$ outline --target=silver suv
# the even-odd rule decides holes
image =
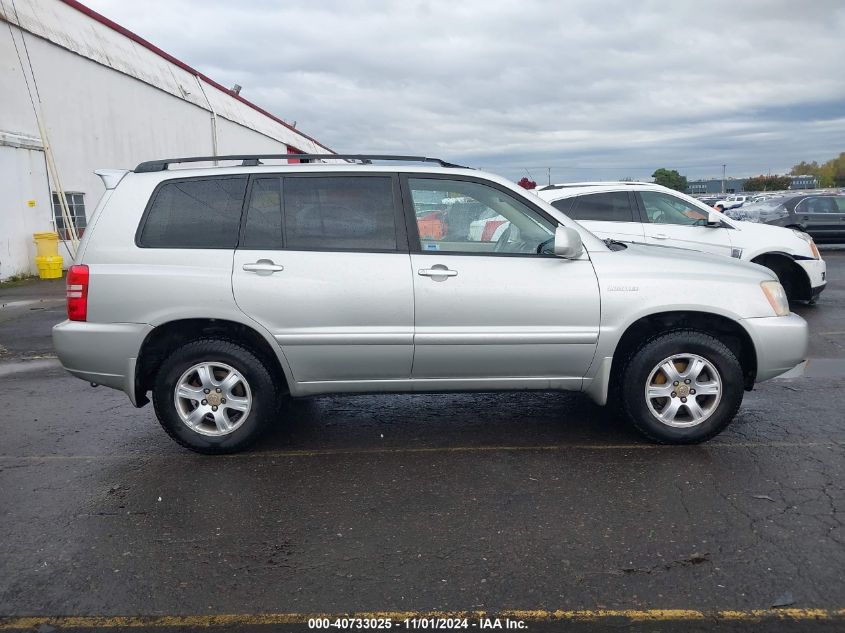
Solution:
[[[136,407],[146,405],[150,391],[162,427],[181,445],[206,454],[244,449],[277,417],[282,397],[332,393],[521,390],[582,390],[600,405],[611,404],[652,441],[681,444],[705,441],[724,429],[740,407],[743,391],[791,369],[805,357],[808,325],[790,311],[782,288],[771,271],[755,264],[670,248],[602,241],[554,207],[503,178],[436,160],[405,157],[331,156],[335,163],[264,164],[281,156],[240,156],[143,162],[132,172],[101,172],[107,189],[92,218],[67,279],[68,319],[53,328],[54,345],[65,369],[84,380],[123,390]],[[235,160],[241,165],[196,167],[190,163]],[[319,161],[327,156],[298,156],[303,161]]]

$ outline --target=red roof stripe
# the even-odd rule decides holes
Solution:
[[[315,139],[300,131],[274,115],[237,94],[232,92],[220,84],[131,31],[102,15],[76,0],[60,0],[64,3],[139,44],[171,63],[198,77],[210,85],[226,93],[244,104],[301,136],[311,141],[331,153],[335,152]]]

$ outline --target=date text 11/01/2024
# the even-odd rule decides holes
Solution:
[[[394,628],[401,628],[413,630],[471,629],[469,628],[497,630],[523,630],[528,628],[524,621],[510,618],[480,617],[476,619],[460,618],[416,617],[399,619],[387,618],[312,618],[308,620],[308,629],[349,629],[356,630],[377,629],[386,630]]]

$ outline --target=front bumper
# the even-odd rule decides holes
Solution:
[[[757,360],[757,370],[755,382],[760,382],[773,378],[790,370],[806,359],[809,336],[807,322],[797,314],[791,313],[786,316],[742,319],[741,323],[749,334],[755,347]]]
[[[53,327],[52,334],[54,348],[61,363],[68,372],[84,380],[124,391],[129,397],[133,404],[136,404],[134,389],[135,371],[135,363],[144,340],[153,327],[146,324],[124,323],[97,323],[70,321],[66,320]]]
[[[816,298],[824,289],[826,285],[826,264],[824,260],[806,259],[808,260],[795,260],[795,262],[804,270],[808,277],[811,289],[811,298]]]

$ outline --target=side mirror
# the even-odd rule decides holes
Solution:
[[[722,224],[720,214],[715,211],[709,211],[708,213],[707,226],[713,228],[720,227]]]
[[[579,233],[574,229],[562,225],[558,225],[555,232],[553,250],[555,256],[568,259],[573,259],[579,257],[583,251],[583,244]]]

